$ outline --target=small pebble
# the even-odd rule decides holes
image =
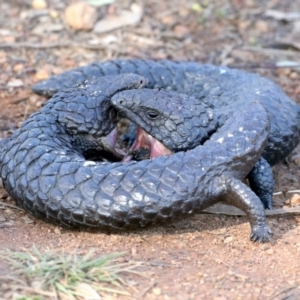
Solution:
[[[269,255],[273,255],[274,254],[274,250],[271,248],[270,248],[264,252]]]
[[[32,8],[35,9],[46,9],[47,7],[47,2],[44,0],[33,0],[32,3]]]
[[[45,70],[42,69],[40,70],[35,74],[35,78],[37,81],[44,80],[49,78],[49,73]]]
[[[268,32],[269,28],[269,26],[267,22],[265,21],[260,20],[256,22],[255,26],[258,31],[263,32],[263,33]]]
[[[137,255],[137,249],[138,248],[134,247],[131,249],[131,253],[133,257]]]
[[[30,224],[34,223],[34,220],[33,220],[27,215],[23,216],[22,218],[25,222],[26,224]]]
[[[61,235],[61,230],[57,227],[56,226],[54,230],[55,234],[60,235]]]
[[[152,290],[153,294],[157,296],[161,295],[161,289],[159,288],[153,288]]]
[[[300,204],[300,194],[295,194],[291,197],[290,202],[290,204],[293,206],[299,206]]]
[[[28,101],[30,105],[36,106],[37,101],[39,100],[39,96],[35,95],[31,95],[33,96],[30,96]]]
[[[297,72],[293,71],[292,71],[289,76],[291,79],[298,79],[299,78],[299,74]]]
[[[227,237],[224,239],[224,244],[227,244],[232,242],[234,238],[231,236]]]
[[[11,80],[7,83],[8,88],[9,87],[14,87],[12,88],[18,87],[22,87],[24,84],[22,80],[18,79],[13,79]]]
[[[65,12],[65,16],[67,24],[71,27],[77,30],[89,30],[93,29],[95,23],[98,17],[98,14],[96,8],[91,6],[84,2],[77,2],[79,3],[74,3],[67,7]]]
[[[292,157],[293,162],[298,166],[300,166],[300,155],[294,155],[296,156]]]

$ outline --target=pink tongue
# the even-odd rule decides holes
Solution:
[[[117,128],[113,129],[110,134],[102,138],[102,143],[108,147],[111,151],[117,153],[115,154],[119,154],[124,157],[126,155],[125,151],[122,150],[116,147],[116,142],[119,134]]]
[[[143,130],[143,129],[139,127],[137,131],[137,135],[136,139],[134,143],[131,147],[129,151],[129,153],[140,148],[143,148],[150,149],[150,159],[161,156],[166,155],[171,155],[173,152],[167,148],[161,143]],[[128,154],[130,155],[125,156],[122,161],[124,162],[128,162],[132,159],[132,155]]]

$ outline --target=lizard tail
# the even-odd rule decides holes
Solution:
[[[5,137],[4,139],[0,139],[0,188],[3,188],[3,182],[1,176],[1,163],[2,165],[1,158],[1,152],[2,152],[4,147],[7,142],[7,140]]]
[[[298,103],[297,107],[298,113],[298,128],[300,132],[300,106]]]

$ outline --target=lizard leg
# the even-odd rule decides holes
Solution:
[[[271,236],[272,232],[268,226],[266,220],[264,208],[260,200],[256,194],[247,186],[243,183],[237,179],[233,178],[225,178],[226,193],[222,195],[222,199],[227,203],[232,205],[240,209],[245,212],[249,219],[251,227],[251,234],[250,239],[254,241],[265,242],[271,242]]]
[[[261,200],[263,204],[265,209],[271,209],[272,207],[272,198],[274,183],[273,175],[272,170],[268,162],[262,157],[261,157],[254,166],[250,173],[249,173],[247,177],[251,188]]]

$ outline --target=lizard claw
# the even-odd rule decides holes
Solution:
[[[260,243],[268,242],[272,242],[272,240],[271,235],[273,234],[270,228],[266,225],[262,226],[253,226],[251,234],[250,239],[255,242],[257,241]]]

